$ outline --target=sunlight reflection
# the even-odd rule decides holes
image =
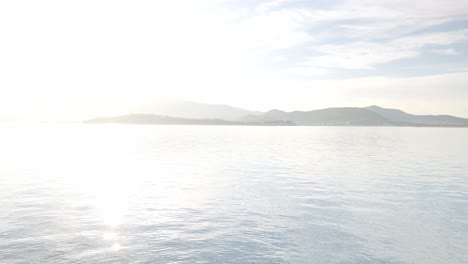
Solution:
[[[112,251],[119,251],[120,249],[120,244],[117,242],[115,242],[112,246]]]
[[[181,144],[176,150],[167,151],[166,141],[161,141],[154,155],[147,155],[147,145],[142,151],[135,147],[149,134],[161,133],[161,128],[145,131],[145,134],[129,139],[125,135],[134,128],[105,126],[98,127],[82,127],[73,134],[72,146],[62,147],[67,145],[57,143],[57,154],[53,158],[56,162],[58,170],[53,174],[59,175],[76,198],[75,202],[81,207],[90,208],[89,217],[97,223],[106,250],[115,251],[121,251],[125,246],[124,236],[121,236],[122,227],[134,225],[139,221],[166,222],[173,220],[167,208],[198,208],[222,190],[212,188],[211,179],[203,176],[208,175],[217,175],[220,168],[214,164],[206,163],[205,156],[194,157],[192,151],[186,151],[185,145]],[[69,142],[68,137],[60,140]],[[148,197],[142,203],[141,197]],[[216,181],[220,181],[223,177],[217,177]],[[141,212],[140,208],[148,208]]]

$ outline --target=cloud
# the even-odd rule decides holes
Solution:
[[[303,57],[296,57],[296,63],[288,70],[291,74],[305,76],[308,72],[312,76],[325,73],[331,73],[330,69],[375,70],[377,65],[388,63],[399,60],[415,58],[424,53],[426,48],[432,48],[432,53],[451,55],[457,54],[448,45],[467,42],[467,30],[458,30],[454,27],[447,32],[437,32],[434,26],[460,21],[468,21],[468,7],[465,0],[453,0],[446,2],[431,0],[416,0],[412,1],[392,0],[349,0],[321,5],[306,4],[302,1],[286,0],[273,0],[257,5],[243,28],[243,38],[252,40],[249,44],[256,44],[257,49],[269,52],[278,50],[291,49],[296,53],[303,53]],[[304,50],[304,44],[309,48]]]
[[[386,0],[375,1],[365,0],[348,0],[341,4],[313,12],[315,13],[318,20],[323,22],[328,21],[333,21],[337,26],[333,29],[337,34],[351,38],[388,38],[405,35],[416,31],[429,28],[433,26],[455,21],[460,21],[468,19],[468,6],[464,0],[439,1],[433,0],[396,1]]]
[[[302,13],[296,10],[280,10],[250,17],[238,22],[233,28],[233,31],[229,32],[230,35],[225,37],[241,48],[258,51],[263,53],[268,52],[295,47],[313,40],[313,38],[305,29],[303,23],[304,18]]]
[[[455,55],[450,45],[467,42],[467,30],[451,29],[445,32],[437,32],[434,26],[468,19],[468,7],[465,0],[452,0],[448,3],[434,0],[397,1],[393,0],[349,0],[319,5],[296,0],[273,0],[254,5],[252,11],[235,22],[229,34],[222,37],[242,52],[253,51],[261,56],[284,57],[293,53],[293,57],[278,63],[288,67],[284,70],[293,77],[315,76],[334,73],[333,69],[362,70],[374,70],[369,74],[378,75],[377,66],[395,61],[415,58],[432,49],[432,53],[443,53],[447,55]]]
[[[403,49],[393,46],[387,46],[374,43],[362,42],[357,42],[345,45],[324,45],[315,49],[324,55],[309,57],[304,64],[304,65],[316,68],[350,69],[363,69],[368,70],[374,68],[374,65],[386,63],[401,59],[410,58],[418,56],[418,51],[413,49]]]
[[[435,54],[444,55],[456,55],[461,54],[458,51],[452,48],[448,48],[446,49],[432,49],[431,52]]]
[[[459,43],[463,43],[468,41],[468,30],[456,30],[458,31],[446,32],[429,33],[395,39],[387,43],[379,42],[355,42],[339,45],[323,45],[311,48],[323,54],[316,56],[308,57],[304,65],[315,68],[319,67],[341,69],[363,69],[367,70],[372,69],[377,65],[387,63],[398,60],[412,58],[419,56],[422,52],[424,47],[429,46],[444,46]],[[447,48],[444,53],[447,54]],[[449,50],[453,54],[453,50]]]
[[[284,71],[288,74],[299,76],[307,77],[310,76],[317,76],[326,74],[330,72],[330,70],[324,68],[312,67],[294,67],[292,68],[287,69]]]
[[[286,3],[291,2],[291,0],[274,0],[264,3],[260,4],[256,9],[257,12],[260,13],[264,13],[269,11],[282,5]]]

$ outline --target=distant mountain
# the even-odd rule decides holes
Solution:
[[[186,101],[153,101],[155,102],[147,103],[142,106],[135,107],[130,111],[136,113],[158,114],[156,115],[195,119],[221,119],[231,121],[239,121],[245,116],[262,114],[262,112],[255,111],[251,111],[226,105],[214,104],[209,104]]]
[[[374,106],[365,107],[365,109],[369,110],[385,118],[390,121],[398,123],[402,125],[410,125],[433,126],[468,126],[468,119],[461,118],[448,115],[415,115],[404,112],[400,110],[383,108],[378,106],[372,105]]]
[[[87,123],[125,123],[148,124],[173,124],[196,125],[281,125],[324,126],[464,126],[468,127],[468,119],[445,115],[413,115],[400,110],[383,108],[376,105],[362,108],[354,107],[331,108],[309,111],[296,111],[288,112],[276,109],[266,112],[250,111],[225,105],[206,104],[191,102],[173,101],[171,102],[159,102],[140,109],[142,114],[133,114],[120,116],[99,118],[85,121]]]
[[[84,123],[89,124],[102,124],[106,123],[125,124],[148,124],[171,125],[230,125],[253,126],[291,126],[296,124],[290,121],[269,121],[249,122],[233,121],[229,121],[218,119],[192,119],[184,118],[172,117],[150,114],[130,114],[128,115],[119,116],[113,117],[101,117],[84,121]]]
[[[352,125],[355,126],[468,126],[468,119],[445,115],[412,115],[396,109],[388,109],[377,106],[371,106],[363,108],[350,107],[338,108],[331,108],[309,111],[299,111],[287,112],[275,109],[259,115],[250,115],[243,118],[244,121],[267,121],[276,120],[291,121],[299,125],[315,125],[338,126]]]
[[[262,115],[244,117],[244,120],[249,121],[267,121],[276,120],[291,121],[299,125],[333,125],[337,126],[352,125],[372,126],[395,125],[395,123],[371,111],[361,108],[348,107],[344,108],[331,108],[319,110],[307,111],[301,111],[287,112],[279,110],[272,110]]]

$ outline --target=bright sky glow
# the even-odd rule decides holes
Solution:
[[[0,1],[0,120],[79,120],[85,117],[126,111],[129,105],[150,100],[168,98],[228,104],[253,110],[268,110],[272,108],[309,110],[337,106],[365,106],[373,104],[402,109],[415,113],[443,113],[468,117],[468,0],[371,1],[367,0],[321,1],[281,0],[255,1],[190,0],[152,1],[93,0],[71,1],[20,1]]]

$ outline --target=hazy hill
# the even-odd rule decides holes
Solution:
[[[191,102],[177,101],[170,102],[161,102],[148,105],[140,110],[142,114],[134,114],[96,119],[85,121],[87,123],[122,123],[155,124],[216,125],[305,125],[346,126],[350,125],[355,126],[468,126],[468,119],[445,115],[414,115],[395,109],[388,109],[377,106],[371,106],[362,108],[354,107],[331,108],[309,111],[296,111],[288,112],[276,109],[265,112],[250,111],[225,105],[207,104]]]
[[[243,122],[237,121],[229,121],[218,119],[192,119],[184,118],[172,117],[150,114],[130,114],[128,115],[119,116],[111,117],[101,117],[84,121],[84,123],[93,124],[113,123],[120,124],[149,124],[172,125],[234,125],[257,126],[288,126],[295,125],[293,122],[287,121]]]
[[[340,108],[331,108],[309,111],[299,111],[287,112],[275,109],[259,115],[251,115],[244,117],[243,121],[261,121],[276,120],[291,121],[299,125],[334,125],[379,126],[468,126],[468,119],[461,118],[447,115],[414,115],[395,109],[388,109],[377,106],[372,106],[363,108],[350,107]]]
[[[134,107],[131,112],[138,113],[144,113],[175,117],[195,119],[221,119],[231,121],[240,121],[244,116],[261,114],[263,112],[251,111],[226,105],[216,104],[209,104],[186,101],[153,101],[155,102],[148,103],[142,106]]]
[[[361,108],[347,107],[345,108],[331,108],[319,110],[307,111],[299,111],[287,112],[279,110],[273,110],[269,111],[264,114],[255,116],[248,116],[243,120],[250,121],[259,121],[278,120],[291,121],[299,125],[366,125],[370,126],[389,125],[395,125],[393,122],[371,111]]]
[[[407,113],[397,109],[389,109],[380,107],[375,105],[364,108],[378,114],[383,117],[391,121],[404,124],[415,125],[440,126],[468,126],[468,119],[461,118],[448,115],[415,115]]]

